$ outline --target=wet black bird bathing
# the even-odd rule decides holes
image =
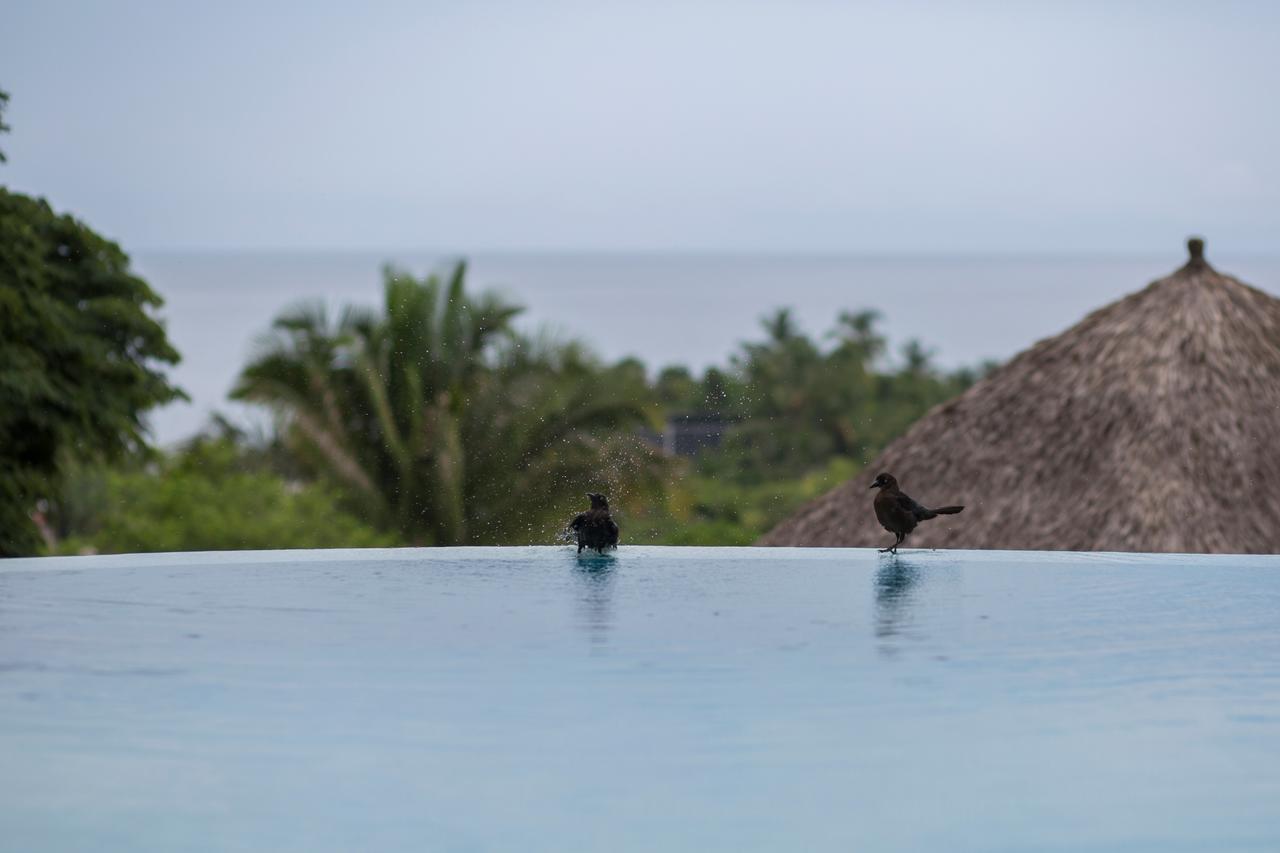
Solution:
[[[605,548],[614,548],[618,545],[619,533],[618,525],[611,518],[607,496],[590,492],[591,508],[585,512],[578,514],[570,524],[570,529],[576,537],[579,554],[585,548],[593,549],[601,554]]]
[[[881,549],[881,553],[887,552],[896,554],[898,546],[902,543],[906,536],[914,530],[920,521],[932,519],[939,515],[956,514],[965,508],[961,505],[930,509],[920,504],[901,491],[896,480],[890,473],[880,473],[870,487],[880,490],[874,500],[874,509],[878,520],[885,529],[896,536],[895,542],[887,548]]]

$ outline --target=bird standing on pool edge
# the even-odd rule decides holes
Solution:
[[[590,492],[591,508],[585,512],[578,514],[570,524],[570,529],[575,533],[579,554],[585,548],[591,548],[602,554],[605,547],[616,547],[619,539],[619,527],[611,518],[607,496]]]
[[[889,473],[880,473],[870,487],[880,490],[874,500],[874,508],[878,521],[888,531],[895,534],[896,540],[889,548],[881,549],[881,553],[887,552],[896,554],[898,546],[902,543],[906,536],[914,530],[920,521],[931,519],[939,515],[956,514],[964,510],[963,506],[949,506],[932,509],[923,506],[901,491],[895,478]]]

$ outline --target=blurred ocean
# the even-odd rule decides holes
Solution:
[[[779,307],[792,307],[802,327],[815,335],[829,330],[841,310],[877,309],[894,351],[914,337],[932,349],[940,366],[954,367],[1007,358],[1041,338],[1065,329],[1091,310],[1172,271],[1184,261],[1178,245],[1162,256],[1080,256],[918,257],[758,254],[480,254],[470,256],[469,288],[496,288],[528,309],[522,320],[525,329],[543,326],[582,339],[607,360],[636,355],[652,369],[683,363],[696,370],[726,362],[741,342],[760,337],[760,317]],[[389,261],[418,273],[446,268],[451,256],[419,252],[280,252],[137,252],[134,266],[166,300],[161,313],[183,358],[172,377],[193,399],[155,411],[150,422],[158,442],[174,443],[198,431],[216,410],[240,421],[267,422],[225,398],[255,341],[281,309],[304,300],[379,305],[381,265]],[[1209,245],[1209,259],[1219,270],[1280,296],[1280,256],[1217,255]]]

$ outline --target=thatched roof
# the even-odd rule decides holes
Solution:
[[[1280,300],[1214,270],[1203,258],[1203,241],[1191,240],[1191,260],[1175,273],[1095,312],[1061,334],[1035,344],[956,399],[933,409],[854,479],[804,507],[761,539],[763,545],[886,546],[892,537],[875,524],[868,485],[880,470],[895,474],[904,491],[927,505],[965,503],[963,514],[927,521],[907,540],[906,547],[1264,553],[1280,553]]]

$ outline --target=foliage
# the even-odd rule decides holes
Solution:
[[[62,539],[55,550],[61,553],[348,547],[396,545],[395,537],[373,530],[339,508],[340,495],[323,484],[295,485],[260,467],[253,454],[228,437],[197,439],[183,450],[150,463],[105,468],[97,466],[81,468],[72,473],[53,520]]]
[[[490,293],[473,296],[465,288],[465,265],[459,263],[446,280],[433,275],[423,280],[390,268],[385,271],[385,303],[381,315],[346,308],[335,323],[317,306],[298,308],[278,318],[259,355],[244,370],[233,396],[267,405],[277,414],[288,444],[315,473],[341,485],[370,521],[415,543],[445,545],[544,540],[590,487],[620,486],[623,480],[638,488],[656,487],[661,460],[632,436],[650,417],[643,387],[623,369],[603,371],[580,346],[518,335],[511,323],[521,309]]]
[[[940,372],[933,366],[928,352],[916,342],[908,342],[897,365],[885,364],[886,341],[877,331],[875,312],[843,313],[824,343],[801,332],[789,311],[783,310],[763,320],[764,339],[744,344],[726,369],[709,369],[699,381],[685,367],[667,367],[655,379],[654,392],[668,413],[721,418],[727,431],[721,446],[699,452],[684,480],[670,484],[665,502],[638,508],[649,541],[667,544],[749,544],[804,503],[850,477],[927,410],[964,390],[979,376],[975,371]]]
[[[277,416],[276,438],[256,445],[226,429],[171,455],[148,455],[140,416],[149,407],[181,395],[156,369],[178,358],[147,311],[161,302],[129,269],[124,253],[68,216],[55,216],[46,203],[0,191],[0,334],[0,534],[0,550],[31,553],[39,542],[29,514],[40,498],[54,498],[50,518],[64,539],[58,550],[165,550],[391,544],[508,544],[552,541],[591,489],[610,493],[629,543],[748,544],[805,502],[846,479],[925,411],[973,383],[976,372],[941,373],[915,341],[890,365],[875,313],[842,314],[826,338],[808,337],[785,309],[764,320],[762,338],[745,344],[728,364],[696,376],[683,366],[668,366],[652,379],[637,359],[603,365],[578,343],[519,333],[513,324],[522,309],[495,294],[467,292],[464,265],[422,280],[388,267],[380,312],[347,308],[332,319],[321,305],[301,306],[281,314],[240,378],[233,396],[269,407]],[[691,459],[665,459],[649,444],[664,416],[719,418],[728,427],[724,443]],[[59,490],[59,477],[69,470],[74,482]]]
[[[626,541],[633,543],[673,545],[749,545],[804,503],[817,497],[855,475],[859,466],[848,458],[834,457],[822,468],[798,477],[784,478],[753,485],[742,484],[725,477],[693,473],[671,483],[662,504],[636,508],[624,521]]]
[[[877,330],[875,312],[843,313],[828,336],[828,347],[801,332],[785,308],[763,321],[764,339],[744,344],[727,371],[708,370],[701,383],[671,368],[659,375],[656,391],[674,410],[720,416],[732,424],[722,447],[699,456],[698,471],[753,485],[796,477],[824,467],[835,457],[865,463],[929,408],[956,395],[975,380],[973,372],[941,373],[932,366],[928,353],[915,341],[906,345],[901,366],[889,369],[882,364],[887,343]]]
[[[69,461],[119,457],[145,447],[143,412],[181,396],[160,371],[161,366],[179,361],[160,324],[148,313],[162,302],[146,283],[129,272],[129,260],[120,248],[69,215],[56,215],[46,202],[0,188],[0,555],[33,553],[41,541],[29,515],[37,502],[58,492],[59,472]]]
[[[0,134],[9,132],[10,128],[4,121],[4,112],[7,107],[9,99],[9,94],[3,90],[0,90]],[[0,152],[0,163],[6,162],[6,157],[2,149]]]

